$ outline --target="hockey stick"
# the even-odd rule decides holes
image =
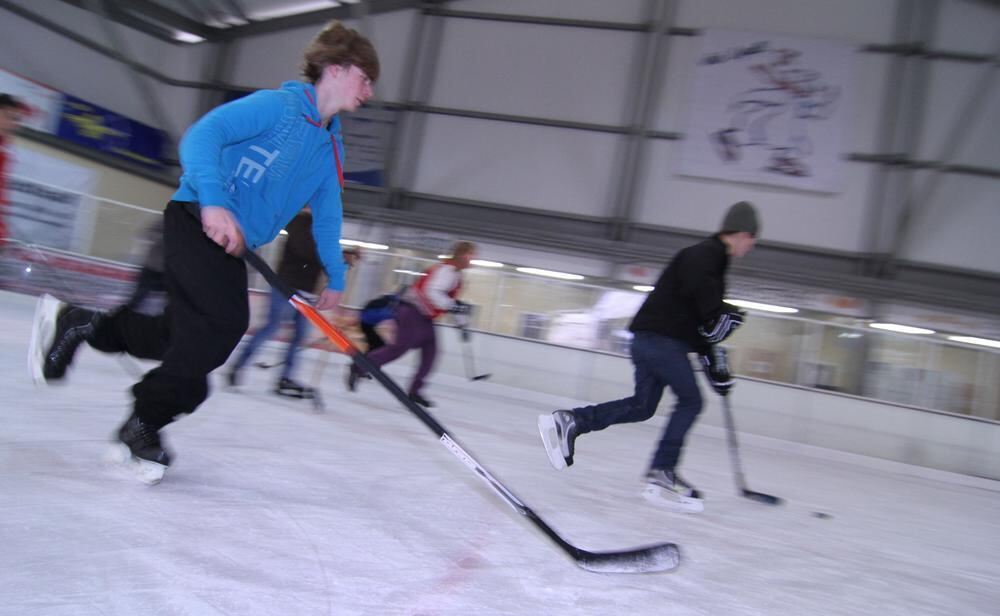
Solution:
[[[469,380],[474,381],[484,380],[491,377],[491,373],[476,374],[471,347],[470,332],[465,328],[460,328],[461,332],[464,362],[466,375]]]
[[[780,505],[783,501],[780,497],[752,490],[747,488],[739,453],[735,424],[731,409],[731,404],[728,396],[723,394],[723,412],[726,425],[727,439],[738,493],[742,496],[760,503],[772,505]]]
[[[436,435],[441,444],[460,460],[481,479],[516,512],[527,518],[583,569],[603,573],[647,573],[673,570],[679,563],[679,549],[674,543],[664,543],[619,551],[603,552],[591,552],[570,544],[496,479],[453,439],[441,424],[424,409],[412,401],[398,385],[376,366],[337,328],[325,319],[316,309],[279,279],[271,268],[255,253],[247,251],[243,258],[251,265],[301,313],[322,332],[363,371],[369,373],[401,403]]]

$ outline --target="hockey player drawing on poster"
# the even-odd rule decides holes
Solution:
[[[631,397],[590,406],[544,414],[538,417],[539,432],[550,461],[557,470],[573,464],[576,438],[584,434],[605,429],[616,424],[646,421],[655,414],[665,388],[669,387],[676,398],[674,409],[648,468],[644,496],[655,503],[673,510],[695,512],[704,510],[700,492],[680,476],[678,468],[686,436],[702,409],[703,401],[688,354],[697,353],[712,388],[724,397],[734,383],[729,367],[726,349],[719,344],[743,323],[743,314],[724,303],[725,275],[731,258],[742,258],[753,248],[760,229],[755,207],[744,200],[730,207],[717,234],[679,252],[665,269],[628,328],[634,333],[630,353],[634,366],[635,391]]]
[[[765,170],[789,176],[804,177],[812,175],[805,161],[813,152],[813,144],[808,132],[808,121],[829,118],[841,93],[838,87],[824,84],[818,71],[797,66],[801,54],[798,50],[782,48],[765,51],[770,60],[750,65],[749,72],[764,85],[740,93],[727,108],[732,114],[729,126],[711,134],[710,138],[717,153],[722,160],[730,163],[738,161],[743,157],[743,148],[757,147],[766,149],[770,154]]]
[[[373,84],[379,74],[379,60],[371,42],[356,31],[332,21],[308,45],[303,56],[302,81],[288,81],[278,89],[262,90],[214,109],[189,128],[179,148],[183,172],[179,188],[164,210],[165,274],[168,297],[165,314],[154,317],[126,309],[104,314],[63,303],[50,296],[42,296],[36,310],[28,361],[35,382],[45,383],[62,379],[82,342],[104,352],[119,352],[163,362],[133,386],[134,406],[114,437],[121,462],[149,484],[159,482],[174,458],[161,436],[161,429],[199,408],[209,395],[209,373],[223,364],[246,331],[249,318],[247,269],[242,255],[273,240],[307,203],[313,210],[313,236],[329,281],[316,303],[317,310],[337,309],[345,283],[346,268],[339,245],[342,221],[343,146],[338,113],[355,111],[373,96]]]

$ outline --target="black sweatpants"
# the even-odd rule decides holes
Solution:
[[[249,313],[246,265],[243,260],[229,255],[203,233],[200,221],[179,202],[170,202],[164,212],[165,238],[165,279],[168,300],[165,312],[157,316],[144,315],[126,307],[111,314],[99,324],[90,343],[96,349],[106,352],[125,352],[140,358],[162,360],[161,365],[147,373],[132,389],[135,399],[134,412],[157,429],[169,423],[178,415],[193,412],[209,395],[207,374],[224,363],[248,327]]]

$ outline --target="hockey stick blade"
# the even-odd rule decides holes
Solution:
[[[580,549],[575,559],[579,567],[585,570],[598,573],[653,573],[671,571],[679,565],[680,556],[678,547],[672,543],[665,543],[616,552],[590,552]]]
[[[678,547],[672,542],[612,552],[592,552],[581,549],[569,543],[508,489],[454,440],[441,424],[421,406],[417,404],[389,377],[364,354],[337,328],[323,317],[315,308],[289,288],[259,256],[249,251],[244,254],[245,261],[259,271],[272,287],[282,293],[294,307],[327,336],[340,351],[348,355],[361,371],[368,373],[437,436],[440,443],[454,455],[517,513],[526,518],[585,570],[603,573],[651,573],[668,571],[677,567],[680,559]]]
[[[782,498],[772,495],[747,489],[742,490],[742,496],[759,503],[771,505],[779,505],[784,502]]]

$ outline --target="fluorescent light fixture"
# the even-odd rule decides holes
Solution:
[[[798,313],[800,311],[795,308],[769,304],[751,301],[734,299],[725,299],[724,302],[738,307],[754,310],[777,313],[788,314]]]
[[[968,336],[948,336],[947,339],[952,341],[969,344],[983,346],[1000,349],[1000,341]]]
[[[283,229],[279,231],[279,235],[282,235],[287,236],[288,234],[287,230]]]
[[[504,267],[504,264],[499,262],[485,260],[473,259],[470,263],[475,266],[493,268],[500,268]]]
[[[344,246],[356,246],[373,250],[389,250],[389,245],[380,244],[348,239],[341,239],[340,244]]]
[[[441,254],[437,255],[437,258],[441,260],[446,260],[452,258],[452,255],[446,254]]]
[[[339,6],[341,2],[334,0],[302,0],[304,1],[291,3],[287,2],[281,3],[274,7],[248,11],[250,19],[263,21],[264,20],[300,14],[332,8]]]
[[[410,270],[400,269],[394,269],[393,272],[398,273],[416,276],[426,276],[427,274],[423,272],[419,272]]]
[[[561,272],[529,267],[517,267],[515,271],[528,274],[565,280],[581,280],[585,277],[581,275]]]
[[[188,32],[176,30],[172,33],[174,40],[185,43],[199,43],[205,41],[206,39],[200,36]]]
[[[31,273],[32,269],[30,265],[25,268],[25,273]]]
[[[877,322],[868,324],[872,328],[900,333],[911,334],[924,335],[935,334],[934,330],[924,328],[888,323],[880,323]]]
[[[632,288],[637,291],[643,292],[647,293],[653,291],[655,287],[650,285],[634,285]]]

